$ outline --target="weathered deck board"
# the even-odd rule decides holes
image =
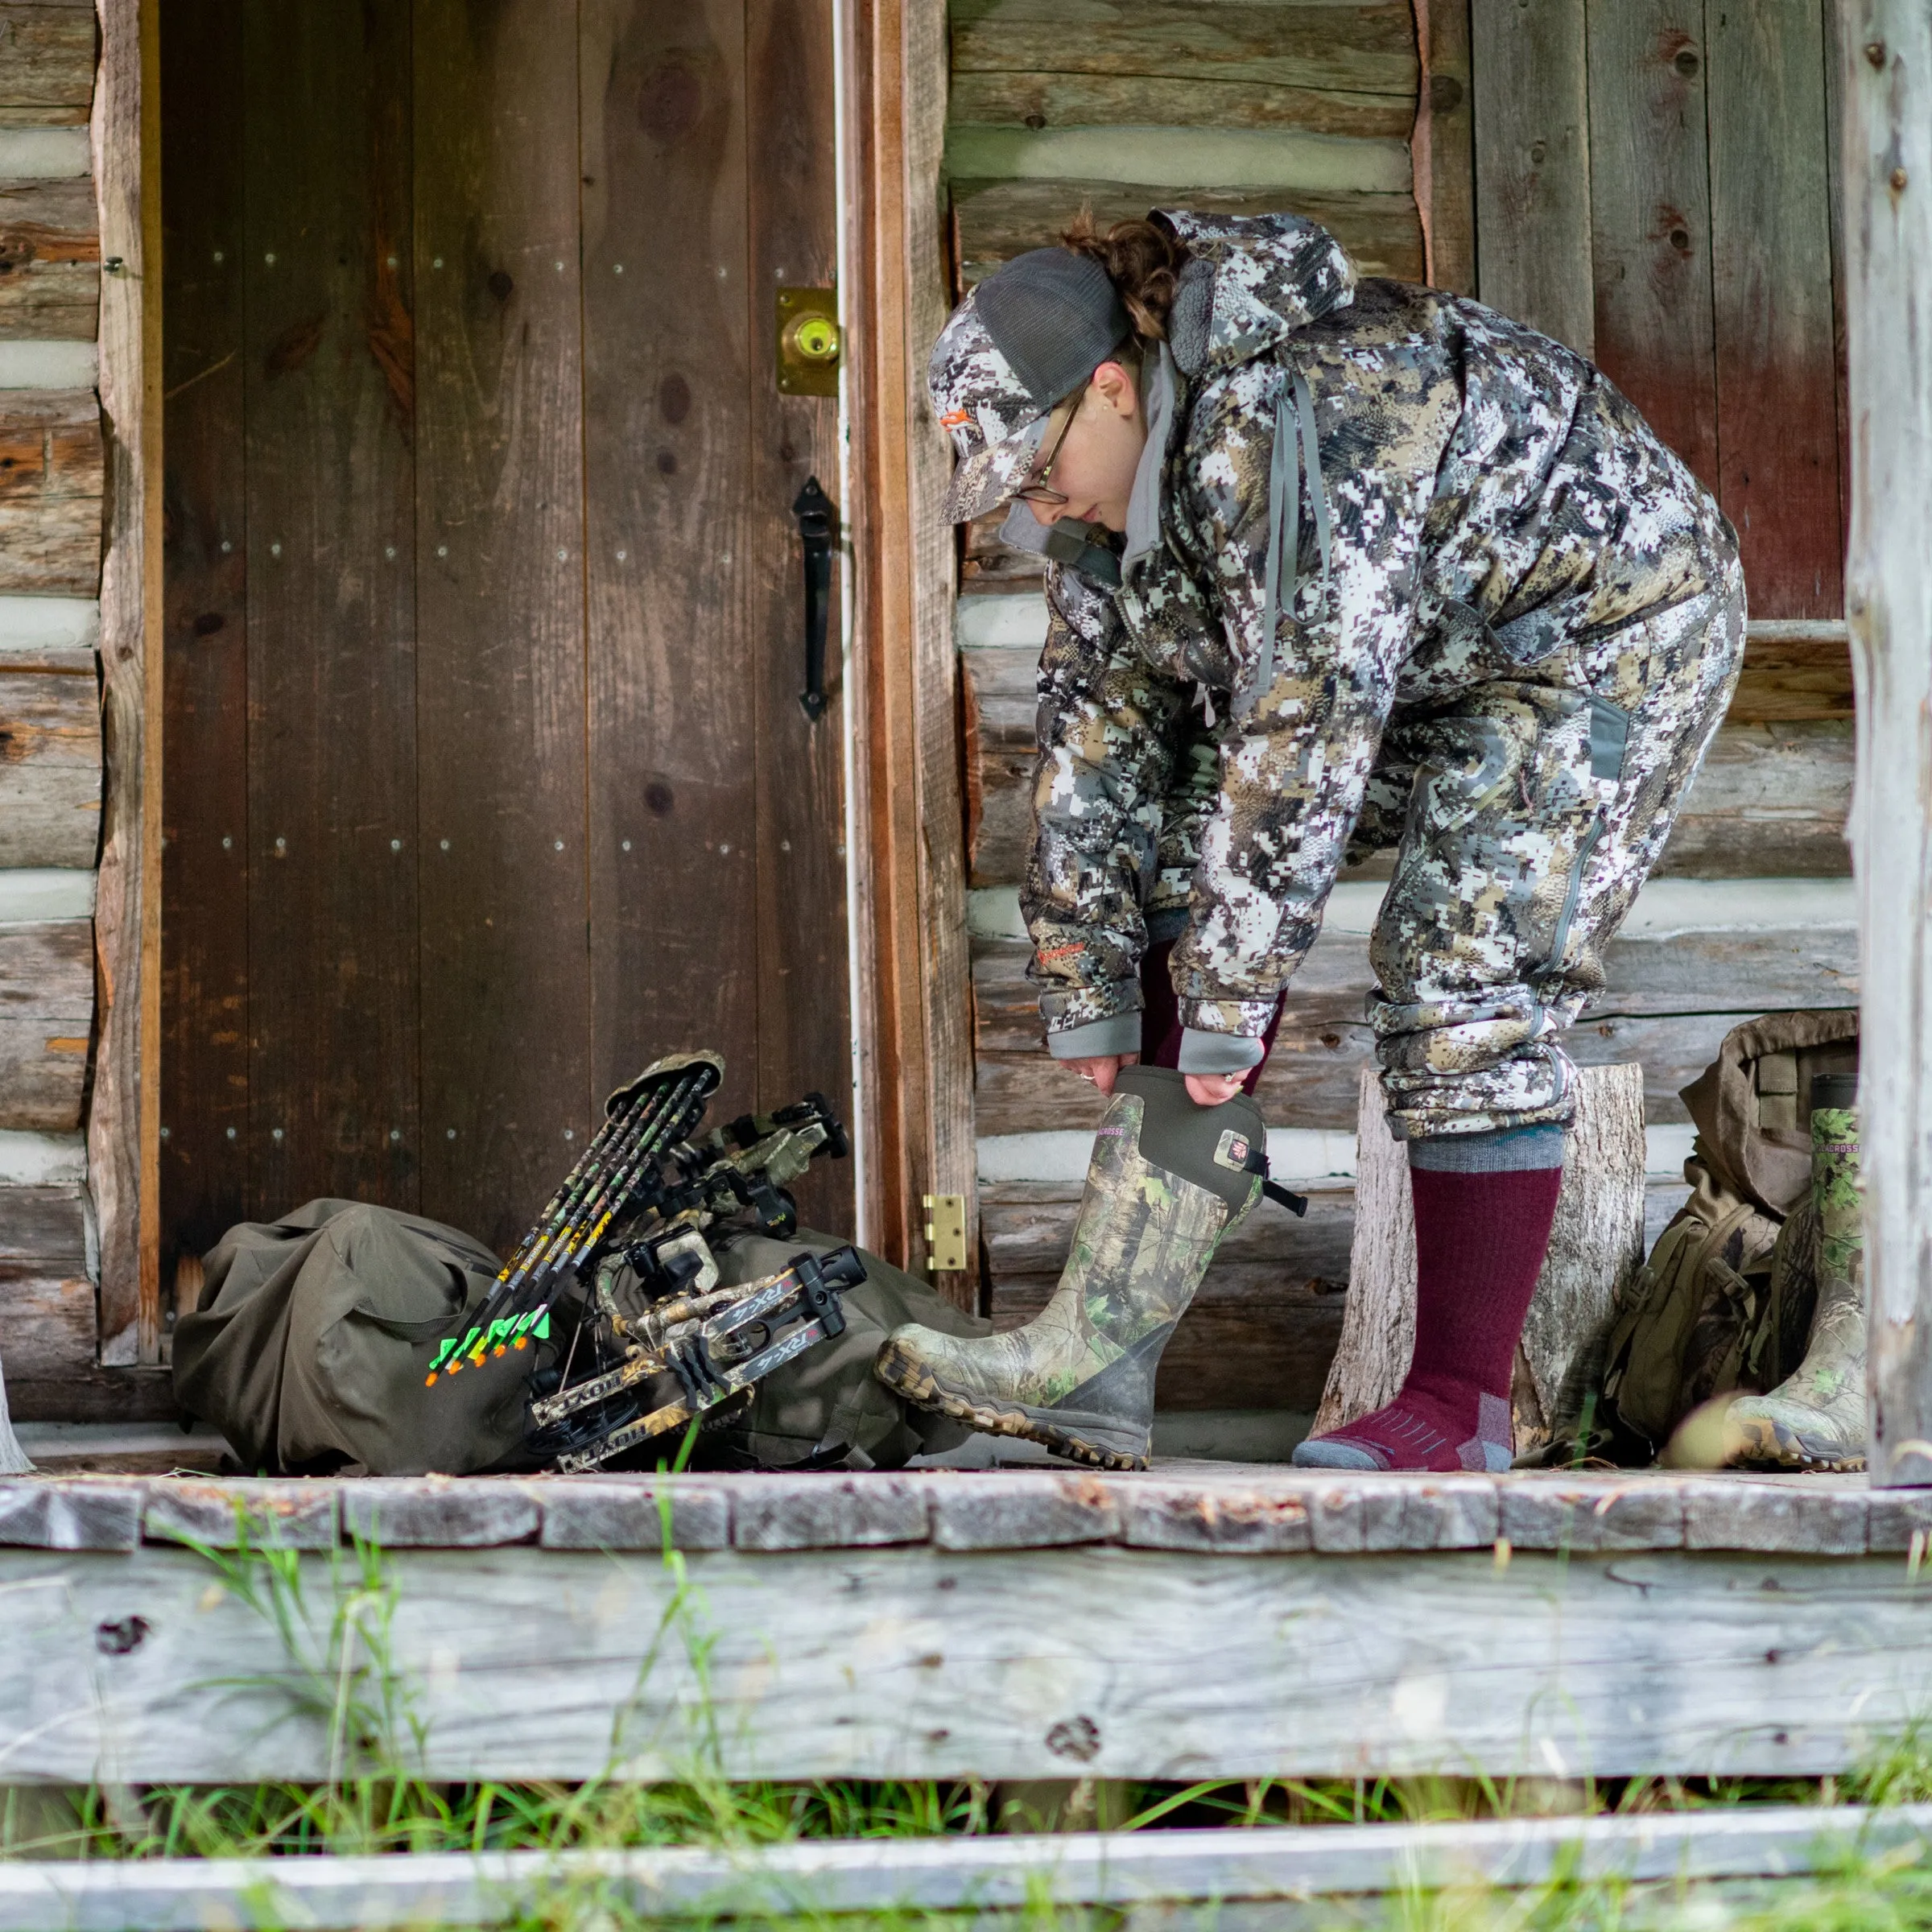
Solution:
[[[255,1543],[320,1550],[357,1536],[404,1548],[477,1548],[540,1543],[547,1549],[660,1550],[667,1546],[690,1551],[863,1548],[937,1540],[946,1546],[1026,1550],[1075,1541],[1129,1542],[1143,1492],[1210,1516],[1241,1506],[1302,1513],[1316,1551],[1488,1550],[1499,1534],[1519,1549],[1701,1550],[1856,1555],[1907,1553],[1915,1532],[1932,1527],[1932,1491],[1871,1492],[1862,1476],[1689,1474],[1655,1471],[1364,1476],[1238,1463],[1168,1460],[1150,1472],[1103,1476],[1059,1467],[1019,1472],[622,1475],[342,1479],[77,1476],[0,1478],[0,1545],[70,1550],[132,1547],[118,1528],[109,1542],[74,1541],[99,1495],[135,1496],[145,1542],[173,1545],[184,1536],[233,1549],[242,1519]],[[1234,1554],[1249,1550],[1253,1538],[1237,1529],[1224,1541],[1203,1530],[1198,1547]]]
[[[1908,1564],[1858,1553],[1909,1537],[1932,1502],[1901,1497],[1880,1530],[1856,1480],[1554,1477],[1341,1478],[1184,1464],[1141,1478],[1026,1472],[984,1475],[369,1484],[21,1480],[0,1484],[1,1572],[23,1618],[0,1666],[0,1775],[13,1781],[316,1776],[328,1744],[294,1707],[310,1657],[292,1663],[268,1621],[228,1594],[202,1558],[160,1545],[185,1535],[232,1542],[237,1500],[275,1522],[275,1539],[316,1551],[305,1591],[320,1633],[332,1600],[320,1551],[371,1498],[412,1496],[411,1542],[473,1542],[494,1523],[511,1546],[391,1551],[394,1653],[426,1726],[427,1775],[587,1776],[617,1758],[629,1773],[674,1776],[703,1756],[729,1776],[1199,1776],[1439,1770],[1549,1773],[1838,1769],[1913,1715],[1932,1648]],[[683,1563],[690,1594],[657,1555],[531,1547],[532,1515],[665,1494],[728,1509],[734,1546],[720,1550],[715,1513]],[[715,1728],[700,1717],[688,1645],[703,1646]],[[1430,1552],[1427,1586],[1385,1554]],[[130,1550],[130,1492],[140,1497],[147,1543]],[[139,1616],[131,1645],[98,1641]],[[1155,1662],[1186,1642],[1187,1673]]]
[[[964,1909],[978,1927],[1029,1923],[1043,1907],[1100,1907],[1177,1932],[1294,1932],[1356,1922],[1340,1900],[1483,1885],[1514,1888],[1612,1878],[1633,1885],[1633,1919],[1652,1901],[1678,1898],[1684,1885],[1832,1872],[1866,1857],[1912,1861],[1932,1837],[1932,1807],[1910,1805],[1884,1810],[1796,1806],[1660,1814],[1044,1835],[807,1841],[726,1852],[696,1845],[624,1851],[123,1862],[10,1862],[0,1869],[0,1932],[34,1932],[56,1922],[74,1932],[200,1932],[203,1926],[362,1928],[527,1923],[576,1893],[628,1914],[701,1918]]]

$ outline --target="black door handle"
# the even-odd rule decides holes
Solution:
[[[799,701],[807,717],[815,723],[824,714],[828,704],[824,681],[835,508],[815,476],[808,477],[792,506],[803,540],[805,587],[805,634],[806,684]]]

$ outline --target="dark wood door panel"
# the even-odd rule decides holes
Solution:
[[[744,6],[739,0],[676,6],[587,0],[581,10],[584,384],[593,1069],[606,1088],[664,1052],[716,1046],[729,1063],[716,1111],[727,1116],[756,1104],[758,1035],[756,643],[749,623],[746,572],[770,524],[754,500],[749,458],[753,358],[748,328]]]
[[[291,12],[254,0],[184,0],[165,27],[169,435],[166,1233],[171,1251],[204,1249],[229,1223],[328,1195],[422,1210],[506,1248],[575,1155],[608,1088],[663,1052],[710,1045],[728,1057],[720,1117],[822,1090],[848,1108],[851,1059],[837,611],[832,619],[832,711],[814,724],[802,711],[803,588],[792,499],[809,474],[839,494],[836,402],[777,394],[774,290],[836,280],[831,0],[709,0],[700,7],[591,0],[562,15],[545,0],[324,0]],[[851,1225],[849,1169],[811,1181],[804,1211],[819,1225]]]
[[[164,1295],[174,1256],[204,1251],[248,1209],[247,855],[248,849],[246,530],[243,456],[243,204],[242,0],[177,0],[163,36],[163,384],[166,409],[162,1108],[159,1168]]]
[[[414,353],[411,292],[411,23],[408,9],[345,0],[309,0],[296,9],[251,0],[245,13],[243,101],[247,178],[246,378],[249,650],[250,1195],[270,1213],[314,1195],[338,1195],[413,1210],[419,1196],[416,681],[414,591]]]
[[[508,1251],[581,1146],[589,1111],[583,559],[584,531],[576,47],[550,0],[416,0],[415,127],[417,291],[417,679],[422,989],[422,1211]]]

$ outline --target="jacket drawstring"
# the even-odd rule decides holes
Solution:
[[[1269,543],[1265,564],[1262,638],[1255,677],[1241,712],[1251,710],[1273,683],[1277,633],[1282,609],[1282,580],[1284,557],[1289,575],[1288,609],[1293,610],[1298,584],[1299,514],[1302,476],[1307,477],[1324,595],[1331,576],[1331,528],[1321,469],[1313,398],[1306,376],[1298,369],[1284,382],[1278,396],[1269,497]]]

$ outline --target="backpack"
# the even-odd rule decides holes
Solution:
[[[1856,1010],[1772,1013],[1732,1030],[1711,1066],[1681,1094],[1699,1131],[1684,1172],[1692,1194],[1660,1236],[1612,1323],[1598,1410],[1599,1447],[1616,1462],[1633,1464],[1654,1461],[1687,1414],[1721,1395],[1769,1390],[1795,1369],[1804,1356],[1815,1298],[1814,1223],[1810,1209],[1810,1135],[1801,1100],[1814,1075],[1856,1071],[1858,1023]]]
[[[500,1269],[497,1256],[462,1231],[398,1211],[333,1199],[309,1202],[275,1222],[233,1227],[207,1257],[203,1305],[177,1323],[172,1354],[175,1396],[183,1410],[217,1427],[247,1470],[390,1475],[524,1470],[538,1465],[526,1446],[528,1363],[513,1356],[426,1388],[423,1372],[434,1343],[481,1305]],[[957,1447],[970,1430],[905,1405],[870,1372],[887,1331],[913,1320],[953,1335],[985,1335],[991,1323],[956,1310],[927,1284],[861,1249],[867,1278],[843,1294],[844,1330],[762,1377],[741,1399],[707,1414],[694,1461],[713,1468],[901,1467],[911,1457]],[[800,1251],[824,1253],[845,1244],[807,1231],[776,1238],[720,1224],[707,1232],[725,1286],[778,1272]],[[679,1436],[654,1438],[638,1454],[649,1467],[679,1451]]]

